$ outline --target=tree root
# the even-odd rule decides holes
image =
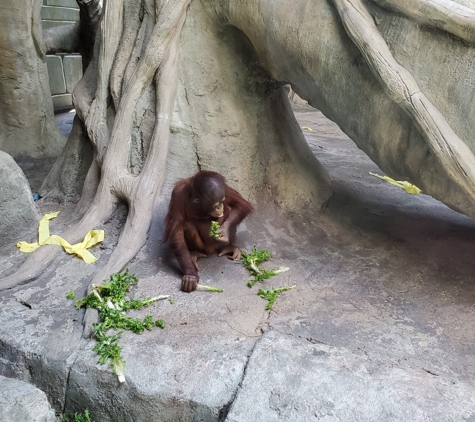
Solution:
[[[169,139],[169,117],[172,111],[176,94],[177,80],[177,67],[179,34],[184,21],[184,13],[179,20],[168,50],[159,73],[155,77],[157,97],[156,120],[150,148],[141,174],[136,178],[131,179],[131,175],[123,177],[114,184],[115,194],[125,198],[129,204],[129,213],[118,243],[109,260],[96,274],[90,284],[87,292],[91,292],[91,285],[99,283],[108,278],[111,273],[122,271],[129,261],[133,259],[145,242],[152,217],[152,209],[160,193],[164,179]],[[83,321],[84,328],[83,337],[90,337],[92,330],[92,324],[97,321],[97,312],[88,308]]]
[[[94,97],[97,87],[97,60],[93,60],[88,67],[82,77],[78,82],[73,90],[72,97],[74,105],[76,110],[76,114],[83,123],[86,122]]]
[[[69,242],[76,242],[89,230],[104,222],[112,213],[120,199],[129,204],[129,214],[116,248],[105,265],[96,274],[90,283],[97,284],[109,278],[110,274],[122,270],[145,243],[152,216],[152,210],[160,193],[164,179],[169,140],[170,120],[177,88],[177,61],[179,37],[190,0],[170,0],[160,3],[159,15],[150,39],[137,65],[128,80],[114,82],[117,112],[110,135],[105,117],[110,97],[109,82],[122,29],[122,2],[113,4],[113,10],[106,5],[102,25],[100,54],[96,65],[93,61],[87,70],[92,76],[97,68],[98,82],[94,100],[90,97],[92,85],[85,83],[89,95],[77,94],[80,105],[78,115],[85,121],[89,136],[95,148],[95,156],[87,177],[86,184],[78,209],[83,211],[94,194],[94,199],[81,220],[75,227],[63,235]],[[138,177],[128,172],[128,163],[133,110],[144,91],[155,79],[156,91],[156,120],[148,153],[141,173]],[[0,282],[0,289],[12,288],[37,278],[59,253],[59,248],[44,247],[33,253],[25,262],[18,271]],[[84,335],[88,336],[98,315],[88,309],[84,319]]]
[[[475,43],[475,10],[450,0],[371,0],[375,3],[384,8],[401,13],[419,23],[429,25],[452,34],[459,38],[471,43]]]
[[[80,9],[80,35],[81,43],[79,51],[82,57],[83,71],[84,73],[93,58],[94,46],[97,33],[99,29],[102,16],[102,0],[77,0],[77,3]]]
[[[137,64],[143,54],[146,47],[146,41],[155,26],[156,18],[156,13],[160,13],[160,9],[156,11],[154,6],[160,7],[160,3],[153,0],[143,0],[140,2],[132,2],[128,1],[124,3],[124,20],[128,23],[124,28],[120,46],[111,74],[111,93],[114,103],[116,109],[118,109],[124,91],[134,73],[137,68]],[[138,26],[139,30],[135,30]]]
[[[118,0],[114,2],[106,2],[103,11],[103,18],[101,22],[101,35],[99,48],[97,88],[95,97],[88,112],[85,122],[89,137],[94,145],[96,152],[96,160],[101,164],[106,150],[110,135],[106,117],[110,94],[109,91],[109,84],[110,74],[122,32],[123,18],[122,20],[123,0]]]
[[[8,290],[35,280],[41,275],[46,267],[50,265],[61,249],[53,245],[47,245],[40,248],[36,251],[30,254],[26,260],[15,273],[0,280],[0,291]]]
[[[86,213],[89,206],[93,200],[97,191],[98,186],[100,182],[101,173],[100,168],[96,160],[93,160],[85,179],[82,192],[81,197],[76,207],[76,213],[80,215],[84,215]]]
[[[469,200],[475,205],[475,156],[468,147],[457,135],[446,121],[444,117],[422,92],[411,74],[396,62],[387,44],[375,26],[374,21],[361,0],[333,0],[336,6],[348,35],[357,46],[369,65],[373,73],[380,82],[386,94],[402,108],[411,118],[423,136],[431,152],[441,164],[450,179],[463,190]]]

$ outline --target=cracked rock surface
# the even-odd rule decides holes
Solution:
[[[36,385],[45,392],[56,411],[70,414],[88,408],[97,421],[308,421],[475,421],[475,261],[475,222],[425,195],[411,195],[368,174],[380,171],[339,129],[311,107],[300,106],[295,112],[306,136],[312,150],[332,176],[334,193],[323,209],[302,218],[284,216],[270,209],[260,209],[240,226],[237,243],[246,250],[256,247],[274,252],[266,268],[288,266],[290,270],[251,288],[247,288],[248,272],[241,264],[215,257],[199,260],[201,283],[224,289],[224,293],[181,293],[178,267],[160,241],[163,212],[157,213],[147,244],[128,267],[141,281],[130,293],[137,298],[169,293],[175,302],[162,301],[135,313],[138,317],[150,314],[166,321],[167,326],[140,334],[124,333],[120,342],[126,362],[126,382],[120,385],[110,367],[98,365],[93,340],[82,338],[82,314],[66,296],[71,289],[81,299],[96,268],[68,255],[60,255],[46,273],[37,281],[0,294],[0,374]],[[124,211],[120,209],[105,227],[105,242],[91,251],[101,260],[112,252]],[[265,311],[266,302],[256,295],[259,287],[274,288],[293,285],[297,287],[280,295],[271,311]],[[9,273],[25,257],[13,247],[5,247],[0,258],[0,275]],[[65,208],[50,225],[51,233],[59,233],[73,223],[70,210]],[[55,205],[43,204],[42,213],[58,209]]]
[[[11,422],[56,422],[55,413],[50,405],[44,392],[30,384],[19,380],[0,376],[0,420]]]

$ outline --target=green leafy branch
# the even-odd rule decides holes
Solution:
[[[169,298],[168,294],[164,295],[142,299],[125,299],[126,294],[130,291],[130,287],[138,282],[137,278],[126,271],[122,274],[118,273],[111,275],[108,283],[100,285],[91,285],[92,293],[82,299],[76,301],[77,310],[82,307],[98,309],[100,322],[93,324],[94,331],[97,344],[93,350],[100,355],[99,363],[104,364],[109,360],[120,382],[125,382],[125,362],[121,355],[122,347],[117,344],[123,331],[110,336],[106,332],[111,329],[118,330],[127,330],[138,334],[156,327],[165,328],[165,322],[160,319],[154,321],[152,315],[148,315],[142,320],[125,316],[126,312],[133,309],[140,309],[151,304],[156,301]]]
[[[95,422],[90,417],[88,408],[82,413],[76,413],[74,414],[74,418],[75,419],[71,420],[66,416],[62,416],[61,421],[62,422]]]
[[[269,260],[272,256],[270,252],[266,250],[259,250],[253,248],[250,254],[242,250],[242,261],[253,277],[247,284],[250,288],[257,282],[261,283],[265,280],[278,274],[289,270],[289,267],[281,267],[277,269],[267,270],[261,268],[260,264]],[[295,286],[290,287],[285,287],[274,289],[259,289],[258,294],[261,298],[268,300],[268,303],[265,309],[267,310],[271,309],[278,296],[283,292],[294,288]]]
[[[294,286],[278,288],[276,289],[259,289],[258,294],[261,298],[268,300],[268,303],[265,309],[270,310],[278,296],[283,292],[295,288],[295,284]]]
[[[250,254],[242,250],[242,261],[246,268],[253,274],[260,274],[262,270],[258,267],[260,263],[268,261],[272,256],[270,252],[266,250],[258,250],[255,248],[253,248]]]
[[[250,254],[242,250],[242,261],[245,266],[250,272],[253,277],[247,284],[250,288],[257,282],[261,283],[265,280],[280,273],[290,270],[288,267],[281,267],[277,269],[269,270],[262,269],[258,266],[263,262],[268,261],[272,256],[270,252],[266,250],[258,250],[255,248],[253,248]]]

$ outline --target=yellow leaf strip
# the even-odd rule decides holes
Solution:
[[[396,181],[393,179],[387,176],[381,176],[377,174],[370,172],[369,173],[369,174],[389,183],[400,188],[404,189],[407,193],[412,194],[420,194],[422,191],[416,186],[406,181]]]
[[[55,212],[44,215],[39,224],[38,235],[38,243],[28,243],[23,241],[16,243],[21,252],[28,253],[32,252],[40,246],[47,245],[57,245],[62,246],[67,253],[76,255],[87,263],[92,263],[98,260],[87,250],[87,249],[96,245],[104,240],[104,230],[92,230],[87,233],[83,241],[74,245],[70,245],[66,240],[57,235],[50,235],[49,226],[49,221],[57,216],[59,212]]]

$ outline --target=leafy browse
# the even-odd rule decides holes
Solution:
[[[90,417],[89,412],[89,410],[87,409],[83,412],[74,414],[74,419],[70,419],[66,416],[62,416],[61,421],[62,422],[96,422]]]
[[[217,221],[212,221],[211,223],[210,230],[209,235],[210,233],[210,237],[217,238],[221,238],[223,235],[221,233],[217,233],[217,232],[220,228],[220,226]]]
[[[73,290],[70,290],[67,295],[66,298],[70,300],[76,299],[75,298],[75,294]]]
[[[268,261],[272,256],[270,252],[266,250],[258,250],[255,248],[253,248],[250,254],[242,250],[242,260],[245,266],[251,273],[256,274],[260,274],[261,272],[259,265],[260,263]]]
[[[272,256],[270,252],[266,250],[259,250],[253,248],[250,254],[242,250],[242,261],[253,277],[247,284],[250,288],[257,282],[261,283],[265,280],[275,275],[289,270],[289,267],[281,267],[277,269],[269,270],[260,268],[260,264],[269,260]],[[284,291],[292,289],[296,286],[285,287],[274,289],[259,289],[258,294],[260,297],[265,299],[269,302],[265,309],[267,310],[271,309],[278,296]]]
[[[100,355],[99,363],[104,364],[109,360],[120,382],[125,382],[125,362],[121,355],[122,347],[117,344],[123,331],[108,336],[107,331],[111,329],[116,330],[128,330],[138,334],[156,327],[165,328],[165,322],[160,319],[154,321],[152,315],[147,315],[143,320],[125,316],[126,312],[133,309],[140,309],[151,304],[156,301],[169,298],[165,295],[142,299],[125,299],[126,294],[130,291],[130,287],[138,282],[137,278],[126,271],[122,274],[118,273],[111,275],[108,283],[100,285],[91,285],[92,293],[82,299],[76,301],[77,310],[82,307],[98,309],[100,322],[93,324],[94,331],[97,344],[93,350]]]
[[[256,282],[260,282],[261,283],[265,280],[282,272],[288,271],[289,268],[285,267],[280,267],[280,268],[272,270],[264,270],[259,274],[255,274],[254,278],[248,281],[248,287],[252,287]]]
[[[272,256],[270,252],[266,250],[258,250],[255,248],[253,248],[250,254],[242,250],[242,260],[245,266],[250,272],[253,277],[247,284],[250,288],[257,282],[261,283],[265,280],[273,276],[278,274],[290,270],[286,267],[281,267],[277,269],[269,270],[261,269],[258,265],[269,260]]]
[[[295,284],[294,286],[278,288],[276,289],[259,289],[258,294],[261,298],[268,300],[268,303],[265,309],[270,310],[278,296],[283,292],[295,288]]]

